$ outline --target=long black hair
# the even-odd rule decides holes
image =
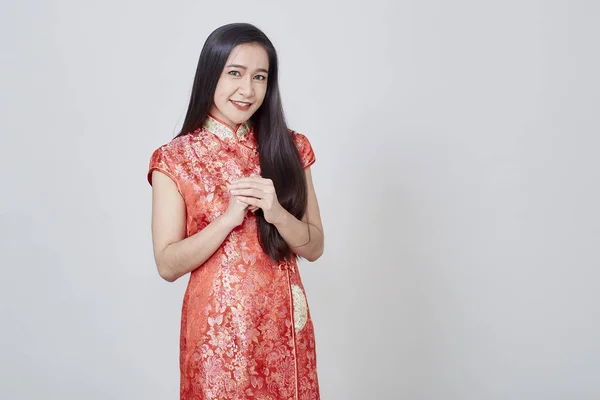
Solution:
[[[279,203],[296,218],[301,219],[306,211],[307,199],[306,178],[300,156],[292,135],[286,126],[278,82],[278,62],[276,50],[266,35],[259,29],[253,25],[245,23],[234,23],[219,27],[209,35],[201,51],[196,72],[187,113],[180,132],[177,136],[188,134],[200,128],[204,123],[213,104],[216,87],[231,51],[238,45],[247,43],[261,45],[268,54],[269,66],[266,95],[262,104],[252,117],[258,148],[262,177],[273,181]],[[265,220],[263,212],[259,209],[255,213],[258,223],[259,241],[264,251],[275,261],[281,261],[292,258],[295,254],[281,236],[276,227]]]

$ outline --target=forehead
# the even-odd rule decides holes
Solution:
[[[268,55],[265,49],[261,45],[252,43],[246,43],[234,47],[229,56],[226,65],[232,64],[236,64],[244,66],[250,69],[254,69],[263,68],[268,70],[269,66]]]

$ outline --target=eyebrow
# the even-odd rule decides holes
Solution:
[[[247,70],[248,68],[242,65],[236,64],[231,64],[226,66],[228,68],[237,68]],[[267,70],[263,68],[259,68],[258,67],[257,72],[263,72],[268,74],[268,70]]]

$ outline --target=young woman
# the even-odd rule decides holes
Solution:
[[[278,63],[275,49],[264,33],[251,24],[229,24],[216,29],[208,38],[201,52],[186,117],[179,135],[152,154],[148,176],[152,189],[152,228],[154,255],[160,276],[171,283],[190,271],[190,277],[183,301],[180,344],[181,399],[319,399],[314,331],[297,263],[299,256],[313,262],[323,254],[324,236],[310,169],[316,158],[308,139],[302,134],[289,130],[285,122],[278,84]]]

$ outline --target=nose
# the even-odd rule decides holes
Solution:
[[[254,90],[252,78],[250,74],[247,74],[240,82],[240,87],[239,85],[238,91],[243,97],[247,98],[251,98],[254,94]]]

